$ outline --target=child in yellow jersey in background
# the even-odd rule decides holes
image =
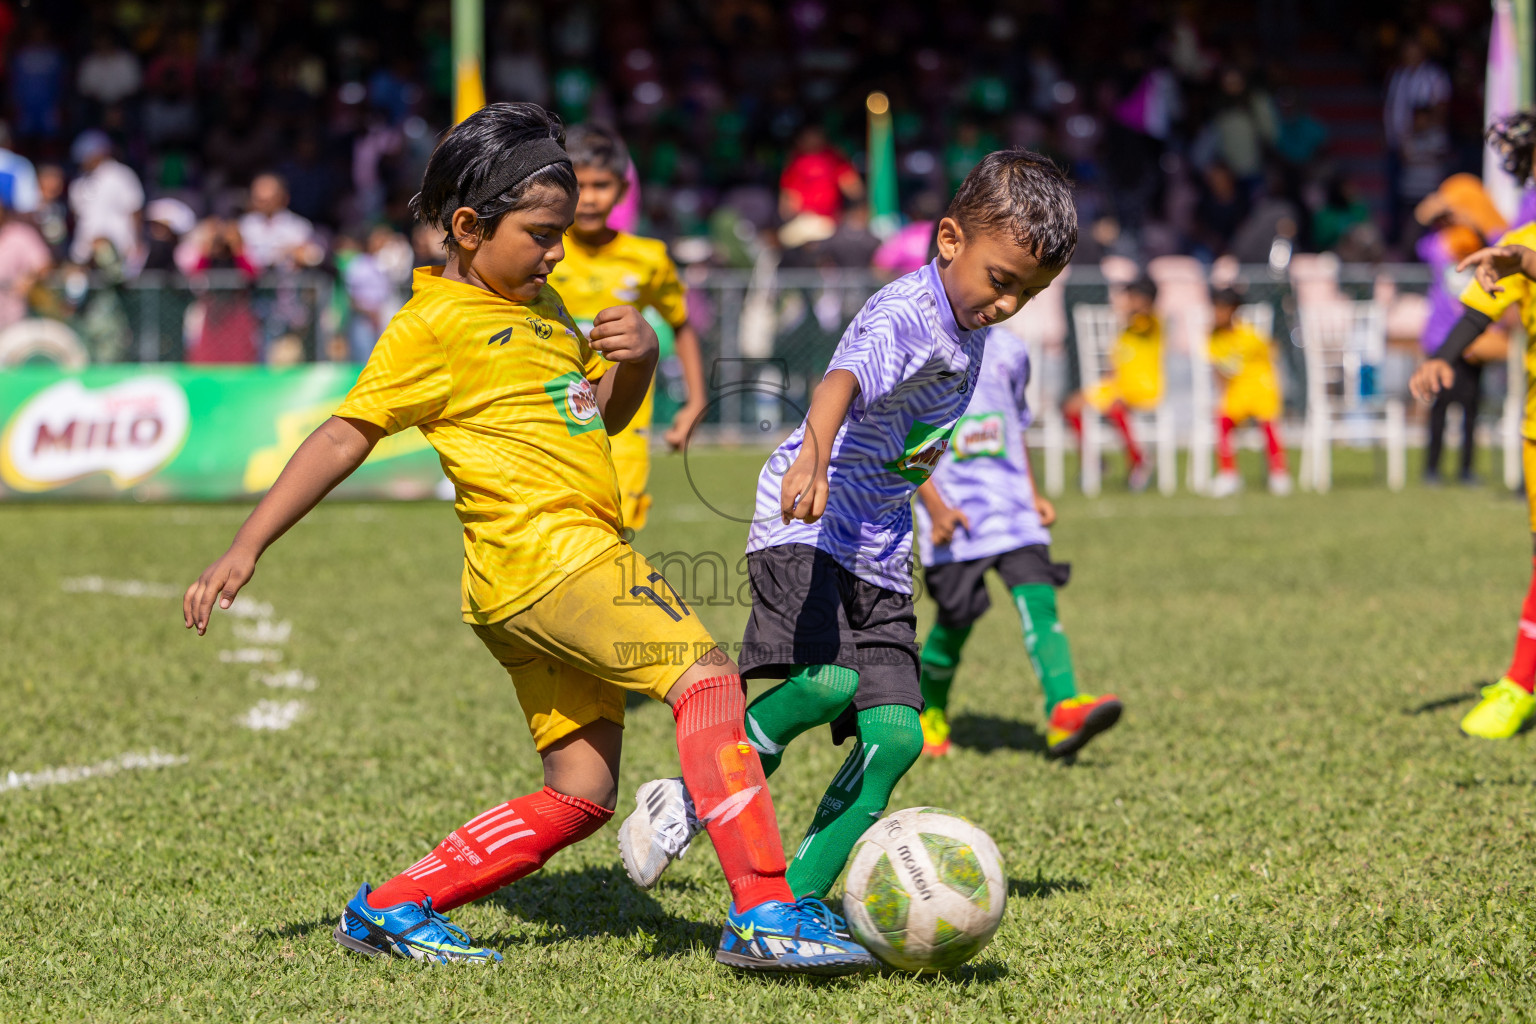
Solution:
[[[1117,340],[1111,355],[1112,373],[1094,384],[1084,379],[1084,389],[1070,396],[1063,404],[1063,413],[1081,441],[1083,404],[1088,404],[1109,420],[1121,434],[1129,464],[1128,486],[1133,491],[1144,491],[1150,479],[1150,468],[1135,438],[1128,414],[1133,411],[1150,412],[1157,408],[1163,396],[1162,325],[1154,310],[1157,288],[1151,278],[1141,277],[1125,287],[1126,325]]]
[[[620,305],[654,309],[674,329],[676,350],[688,391],[687,399],[663,437],[672,449],[682,447],[692,426],[705,407],[705,380],[697,334],[688,322],[684,289],[664,243],[609,228],[608,218],[627,191],[626,173],[631,162],[621,139],[611,131],[596,125],[578,125],[568,131],[566,144],[581,189],[575,219],[565,238],[566,257],[554,270],[551,281],[580,325],[602,309]],[[611,438],[612,455],[619,482],[625,527],[638,532],[645,525],[651,500],[647,492],[655,383],[628,427]]]
[[[1270,492],[1280,496],[1291,492],[1285,452],[1276,424],[1282,409],[1282,395],[1270,339],[1262,336],[1252,325],[1234,319],[1242,300],[1236,289],[1224,288],[1213,293],[1213,327],[1209,341],[1209,356],[1212,368],[1223,387],[1218,417],[1218,473],[1213,484],[1213,496],[1226,498],[1242,489],[1231,438],[1235,428],[1252,419],[1265,433],[1269,470],[1268,481]]]
[[[795,900],[786,884],[782,843],[760,760],[744,733],[745,688],[738,671],[665,578],[626,545],[608,436],[627,424],[648,391],[657,361],[656,334],[632,306],[602,309],[584,338],[547,279],[564,254],[562,238],[575,216],[578,187],[558,121],[534,103],[499,103],[483,108],[450,130],[433,152],[411,211],[444,237],[447,265],[415,271],[412,300],[390,321],[346,401],[299,448],[225,553],[186,591],[183,622],[203,634],[215,602],[228,609],[266,549],[363,462],[383,436],[416,426],[437,451],[454,491],[465,546],[462,617],[507,672],[542,762],[545,786],[480,812],[377,891],[365,882],[347,903],[332,937],[349,951],[438,962],[498,963],[501,954],[476,945],[442,914],[537,870],[557,851],[597,832],[614,812],[627,690],[665,701],[674,712],[678,755],[734,897],[715,959],[743,969],[845,974],[874,964],[867,951],[836,933],[834,916],[816,900]],[[410,772],[413,751],[394,751],[392,770]],[[444,792],[444,805],[458,805],[460,795]]]

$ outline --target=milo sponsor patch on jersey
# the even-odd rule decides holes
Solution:
[[[1006,455],[1006,426],[1004,414],[999,411],[963,416],[956,425],[953,437],[953,448],[956,460],[963,460],[981,457],[1000,457]]]
[[[544,389],[565,421],[569,434],[573,436],[604,427],[600,414],[595,387],[580,373],[573,371],[555,378],[544,385]]]
[[[906,436],[903,455],[884,464],[885,468],[899,475],[910,482],[919,485],[927,480],[950,445],[951,428],[919,422],[915,422]]]

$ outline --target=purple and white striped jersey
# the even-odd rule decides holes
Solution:
[[[925,567],[989,557],[1031,545],[1051,543],[1049,531],[1040,524],[1028,464],[1024,433],[1032,418],[1024,399],[1030,371],[1027,343],[1004,327],[989,336],[978,382],[969,407],[954,429],[950,449],[933,473],[932,480],[947,504],[964,512],[971,526],[957,529],[949,545],[933,546],[929,518],[921,501],[915,503],[916,529],[921,561]]]
[[[747,552],[791,544],[806,544],[825,551],[862,580],[898,593],[912,593],[912,493],[927,478],[948,446],[951,432],[974,392],[989,330],[963,331],[958,327],[934,262],[895,281],[876,293],[853,319],[836,348],[827,370],[843,369],[855,375],[860,389],[847,419],[832,440],[826,512],[815,524],[781,521],[781,477],[798,455],[804,441],[804,423],[769,457],[759,479]]]

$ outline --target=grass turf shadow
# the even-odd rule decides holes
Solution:
[[[573,871],[552,873],[545,870],[521,879],[490,896],[488,900],[522,921],[542,923],[552,929],[551,933],[531,938],[535,942],[552,943],[581,937],[650,935],[655,938],[649,957],[685,956],[701,946],[713,950],[719,938],[719,924],[687,921],[669,914],[650,894],[636,887],[619,866],[593,866]],[[486,944],[529,941],[530,937],[505,931],[483,937]],[[673,887],[686,883],[668,883]]]
[[[958,746],[981,752],[990,752],[1001,749],[1020,750],[1045,756],[1047,749],[1046,735],[1030,724],[996,716],[965,713],[951,719],[951,742]]]
[[[1483,687],[1489,685],[1486,680],[1475,684],[1472,690],[1454,694],[1432,700],[1411,708],[1404,709],[1404,715],[1415,716],[1430,713],[1479,699]]]
[[[1054,879],[1047,879],[1038,875],[1033,879],[1011,878],[1008,883],[1008,894],[1010,898],[1025,899],[1045,899],[1062,892],[1074,893],[1086,891],[1089,887],[1086,883],[1074,878]]]

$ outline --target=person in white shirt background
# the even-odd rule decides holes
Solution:
[[[138,176],[128,167],[111,158],[112,144],[106,133],[93,129],[82,133],[73,143],[71,155],[81,172],[69,185],[69,203],[77,224],[69,255],[72,261],[83,264],[90,262],[98,240],[110,243],[122,260],[131,262],[138,252],[145,195]]]

